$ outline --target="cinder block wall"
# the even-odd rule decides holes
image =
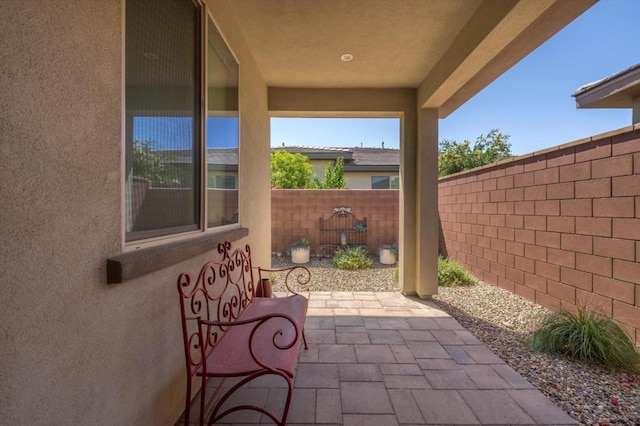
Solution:
[[[319,217],[329,218],[335,207],[351,207],[354,215],[359,219],[366,217],[368,230],[367,231],[368,249],[371,255],[376,255],[378,246],[383,243],[392,244],[398,244],[399,224],[399,190],[272,190],[271,212],[272,228],[272,251],[284,254],[288,251],[291,244],[303,237],[311,241],[311,254],[319,254],[320,248]]]
[[[640,127],[636,126],[568,144],[487,167],[443,178],[439,180],[440,252],[462,263],[479,279],[512,291],[541,305],[555,309],[584,306],[614,319],[640,344]]]

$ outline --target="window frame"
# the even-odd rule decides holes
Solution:
[[[372,175],[371,178],[371,189],[374,190],[394,190],[399,189],[399,176],[397,175]],[[386,188],[374,188],[374,179],[386,179],[388,184]],[[398,188],[393,188],[392,181],[394,179],[398,180]]]
[[[238,190],[238,185],[237,180],[238,176],[229,174],[220,174],[213,176],[214,186],[209,186],[208,190]],[[219,181],[226,181],[232,179],[233,186],[229,187],[225,185],[219,185]],[[209,184],[209,179],[206,183]]]
[[[209,25],[214,25],[216,31],[231,56],[236,63],[238,72],[237,103],[238,161],[235,181],[238,194],[238,205],[235,210],[239,212],[240,202],[241,172],[241,110],[240,87],[241,61],[225,36],[212,12],[204,0],[192,0],[199,16],[200,42],[199,86],[200,106],[197,116],[200,122],[199,129],[199,183],[198,194],[200,198],[198,203],[200,223],[196,229],[184,227],[175,228],[178,232],[134,240],[127,242],[127,192],[126,165],[128,152],[127,143],[127,119],[135,117],[126,108],[126,31],[123,31],[122,68],[123,75],[122,124],[121,192],[121,238],[123,255],[129,252],[147,248],[153,250],[159,246],[181,244],[189,240],[194,240],[194,245],[201,246],[203,241],[218,241],[218,236],[227,235],[236,235],[241,238],[247,235],[248,231],[241,226],[239,214],[237,223],[212,227],[208,226],[207,208],[208,202],[208,172],[207,119],[210,115],[208,110],[209,98],[207,64],[208,66],[208,41]],[[123,25],[126,29],[125,7],[123,8]],[[112,259],[108,263],[108,269],[113,269],[109,264]],[[138,231],[151,233],[154,231]],[[141,109],[139,113],[146,113]]]

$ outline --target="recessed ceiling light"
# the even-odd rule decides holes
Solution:
[[[341,55],[341,60],[345,62],[351,61],[353,59],[353,55],[348,53]]]

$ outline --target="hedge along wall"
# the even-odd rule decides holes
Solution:
[[[640,125],[550,149],[482,168],[439,179],[440,252],[463,264],[479,279],[509,290],[541,305],[555,309],[584,306],[614,319],[640,344]]]
[[[367,218],[367,240],[369,253],[377,256],[377,249],[380,244],[398,244],[399,226],[399,190],[285,190],[273,189],[272,193],[271,208],[272,232],[272,252],[286,254],[291,244],[303,237],[310,241],[312,255],[320,254],[320,242],[319,221],[320,217],[328,219],[336,207],[352,207],[352,212],[358,219]]]

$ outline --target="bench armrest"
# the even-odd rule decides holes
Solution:
[[[271,353],[274,349],[284,351],[292,349],[299,340],[302,325],[298,325],[294,318],[286,314],[278,313],[271,313],[246,319],[240,319],[232,321],[212,321],[200,319],[198,321],[202,335],[206,336],[211,327],[221,327],[227,330],[225,334],[230,332],[232,328],[254,324],[249,330],[242,330],[243,333],[249,332],[248,339],[244,339],[248,344],[250,354],[254,361],[261,367],[273,371],[277,369],[269,365],[270,353],[269,347],[264,347],[265,337],[264,339],[265,332],[272,345],[266,345],[271,347]],[[286,322],[281,322],[275,326],[268,323],[277,318],[283,319]],[[287,333],[285,329],[293,329],[293,333]],[[262,335],[260,339],[256,339],[257,335]]]
[[[260,280],[264,278],[269,278],[272,273],[284,273],[284,285],[286,288],[288,294],[299,295],[298,291],[301,291],[305,287],[309,285],[311,278],[311,274],[308,268],[299,265],[290,267],[277,269],[273,269],[258,267],[259,277]]]
[[[259,323],[253,328],[252,333],[258,327],[270,319],[275,318],[283,318],[292,324],[295,330],[297,336],[298,332],[298,326],[295,321],[290,315],[279,313],[272,313],[245,319],[241,319],[230,321],[214,321],[206,320],[198,318],[199,323],[203,325],[222,327],[226,328],[236,326],[254,323]]]

